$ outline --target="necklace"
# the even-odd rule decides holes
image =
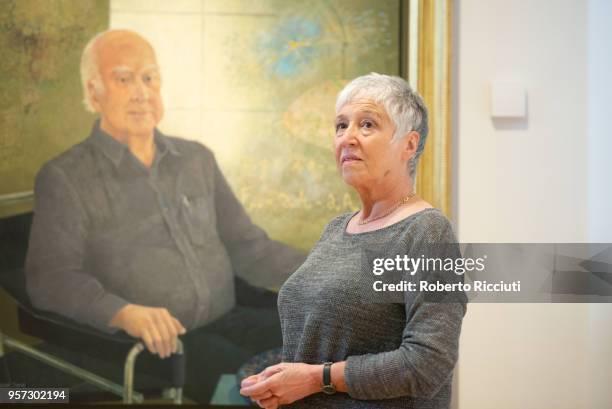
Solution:
[[[403,205],[408,203],[416,194],[414,191],[407,196],[405,197],[387,211],[381,215],[373,218],[370,218],[363,220],[357,222],[358,225],[364,225],[369,223],[383,218],[388,216],[394,212],[400,207]]]

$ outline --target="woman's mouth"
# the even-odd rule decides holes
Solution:
[[[343,155],[341,158],[341,164],[349,164],[359,162],[363,161],[362,160],[362,159],[355,155],[349,154],[347,155]]]

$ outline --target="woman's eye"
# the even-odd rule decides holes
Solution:
[[[367,121],[367,120],[362,122],[362,127],[367,128],[365,129],[370,129],[374,127],[374,123],[371,121]]]
[[[338,132],[338,131],[346,129],[347,127],[345,123],[340,123],[336,124],[336,132]]]

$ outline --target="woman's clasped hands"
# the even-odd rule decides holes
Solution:
[[[254,401],[262,408],[271,409],[275,409],[284,404],[289,404],[312,394],[319,392],[321,389],[321,383],[322,365],[311,365],[303,363],[282,363],[269,367],[257,374],[244,379],[241,384],[240,394],[250,397]]]

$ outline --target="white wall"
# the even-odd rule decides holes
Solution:
[[[591,93],[601,89],[593,73],[610,83],[609,53],[606,70],[598,59],[611,38],[609,14],[605,17],[600,14],[612,4],[603,0],[515,0],[458,0],[456,4],[456,75],[457,206],[456,210],[459,237],[462,242],[578,242],[592,240],[595,234],[607,234],[607,241],[612,241],[611,191],[601,191],[612,166],[606,154],[612,151],[612,141],[604,134],[603,109],[610,117],[609,90],[602,91],[596,99]],[[609,408],[612,349],[612,311],[607,305],[593,306],[586,304],[470,304],[464,326],[458,370],[458,405],[459,409],[518,408]],[[522,81],[528,92],[528,116],[527,120],[493,122],[489,115],[488,83],[493,80]],[[600,30],[608,33],[593,33],[594,15]]]
[[[612,174],[612,136],[610,120],[612,113],[612,3],[608,0],[590,0],[588,12],[588,45],[587,49],[588,65],[588,122],[587,126],[589,138],[588,161],[588,185],[589,239],[593,242],[612,242],[612,182],[610,178]]]
[[[586,170],[586,3],[582,0],[515,0],[459,0],[457,4],[458,20],[458,104],[459,196],[457,213],[461,239],[467,241],[562,242],[587,241]],[[494,80],[510,80],[523,82],[528,92],[528,117],[526,121],[511,121],[495,126],[489,115],[488,83]]]
[[[612,174],[612,162],[610,158],[612,151],[612,140],[609,121],[612,111],[610,100],[612,93],[612,27],[612,3],[608,0],[590,0],[588,11],[588,44],[587,48],[588,62],[588,133],[589,137],[588,164],[588,199],[589,221],[589,240],[593,242],[603,242],[612,243],[612,184],[609,179]],[[587,362],[587,407],[597,409],[612,408],[612,304],[592,304],[589,313],[589,336]]]
[[[587,345],[587,376],[586,380],[587,386],[587,391],[586,407],[590,409],[612,409],[612,305],[608,304],[594,304],[590,306],[589,317],[589,341]]]

